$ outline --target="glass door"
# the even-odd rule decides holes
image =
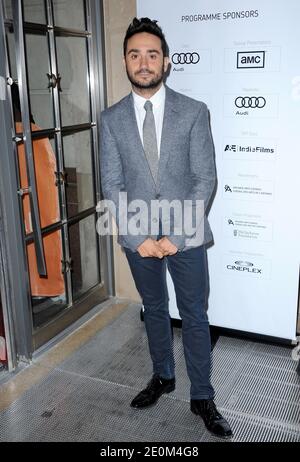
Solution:
[[[98,236],[96,230],[96,203],[100,198],[98,136],[98,117],[102,103],[96,90],[104,79],[100,78],[102,66],[96,51],[99,46],[99,29],[102,25],[93,19],[98,2],[79,0],[5,0],[4,4],[7,51],[7,70],[10,89],[18,189],[23,225],[24,249],[26,253],[30,293],[30,306],[34,349],[44,343],[96,304],[108,296],[109,264],[106,250],[108,242]]]

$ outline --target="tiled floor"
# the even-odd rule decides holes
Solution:
[[[81,339],[77,347],[69,348],[68,355],[62,353],[65,349],[63,344],[56,345],[55,360],[47,354],[42,356],[23,372],[31,370],[31,378],[37,376],[28,387],[13,395],[6,396],[6,406],[3,396],[10,392],[5,389],[0,402],[0,441],[87,441],[110,442],[185,442],[218,441],[207,432],[201,419],[189,411],[189,383],[185,369],[180,329],[174,329],[174,346],[176,365],[176,389],[172,394],[162,396],[156,406],[146,410],[135,410],[129,407],[130,400],[145,386],[151,376],[151,367],[144,328],[139,315],[140,305],[129,304],[105,322],[99,323],[99,329],[95,328],[97,317],[90,321],[94,327],[93,333],[85,324],[86,340],[80,329],[70,336],[69,341],[74,346],[79,335]],[[291,349],[287,347],[262,344],[247,340],[220,337],[213,351],[213,371],[212,380],[217,393],[216,400],[218,407],[233,427],[234,437],[231,441],[300,441],[300,379],[296,371],[296,364],[291,358]],[[109,306],[105,312],[109,314]]]

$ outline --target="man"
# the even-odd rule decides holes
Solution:
[[[207,105],[173,91],[162,83],[169,66],[168,47],[163,33],[157,22],[146,18],[135,18],[128,28],[124,41],[124,63],[132,88],[132,93],[102,113],[101,145],[101,168],[103,196],[114,203],[119,233],[119,242],[125,250],[134,280],[143,302],[145,324],[153,367],[153,376],[146,388],[133,399],[131,406],[137,409],[142,409],[155,404],[163,393],[169,393],[175,389],[175,377],[171,330],[165,277],[167,264],[174,284],[179,312],[182,319],[182,331],[184,351],[188,375],[191,383],[191,411],[202,417],[208,430],[219,437],[230,437],[232,432],[228,423],[217,410],[213,400],[214,391],[210,381],[210,354],[211,348],[208,319],[206,312],[208,274],[205,245],[213,239],[206,216],[200,220],[204,230],[201,242],[195,240],[183,230],[179,233],[181,218],[176,217],[173,209],[167,218],[160,213],[158,219],[151,214],[151,205],[154,201],[177,202],[184,207],[184,201],[193,201],[187,212],[195,218],[197,201],[202,202],[206,210],[215,185],[215,171],[213,145],[209,128]],[[150,211],[146,218],[144,213],[139,235],[128,225],[127,234],[119,232],[125,221],[133,220],[132,209],[126,216],[121,212],[120,193],[127,193],[128,204],[137,200],[147,204]],[[156,223],[158,228],[151,226]]]

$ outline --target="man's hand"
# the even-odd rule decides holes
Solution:
[[[165,256],[164,252],[158,242],[150,238],[147,238],[137,249],[137,250],[141,257],[156,257],[161,259]]]
[[[178,248],[166,237],[164,237],[158,241],[158,243],[164,254],[164,256],[170,255],[174,255],[178,252]]]

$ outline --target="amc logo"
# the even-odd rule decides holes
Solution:
[[[265,51],[250,51],[246,52],[237,52],[237,67],[238,69],[257,68],[264,68],[265,66]]]

